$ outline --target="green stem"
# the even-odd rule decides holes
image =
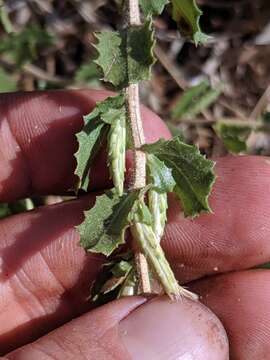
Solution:
[[[142,251],[151,265],[155,272],[164,289],[167,294],[171,299],[176,300],[183,296],[188,297],[192,299],[197,299],[197,296],[179,285],[159,243],[159,242],[151,226],[142,223],[136,222],[131,229],[132,235],[137,241]]]

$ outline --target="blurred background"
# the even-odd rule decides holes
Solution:
[[[201,27],[211,38],[205,47],[196,47],[179,35],[175,22],[171,19],[169,7],[155,22],[157,40],[156,51],[157,61],[153,69],[152,81],[141,85],[142,102],[161,116],[168,124],[173,134],[178,134],[188,143],[196,144],[208,156],[224,155],[229,152],[242,154],[246,152],[266,155],[270,154],[270,109],[268,104],[270,96],[270,0],[197,0],[203,12]],[[99,80],[100,76],[94,62],[95,50],[91,44],[95,42],[94,31],[115,29],[119,27],[119,9],[121,0],[0,0],[0,92],[43,90],[65,88],[105,88],[106,84]]]

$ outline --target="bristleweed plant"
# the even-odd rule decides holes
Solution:
[[[152,144],[146,144],[142,123],[139,96],[139,82],[150,79],[151,68],[155,61],[153,51],[155,45],[153,25],[153,16],[161,14],[169,0],[126,0],[123,5],[123,26],[117,31],[107,31],[96,33],[96,48],[98,55],[96,62],[103,74],[103,80],[113,85],[118,94],[98,103],[93,111],[84,118],[84,127],[77,136],[79,147],[76,154],[77,166],[75,173],[78,178],[77,190],[82,189],[87,191],[92,174],[91,169],[92,162],[101,147],[107,144],[108,162],[111,177],[114,187],[103,195],[97,197],[94,207],[85,212],[84,222],[77,227],[80,234],[80,242],[83,248],[90,252],[103,254],[110,258],[101,277],[92,287],[92,298],[97,300],[111,293],[115,297],[140,294],[152,294],[158,287],[172,299],[178,299],[182,296],[197,298],[194,294],[179,285],[161,247],[161,241],[166,223],[167,203],[167,194],[173,192],[180,201],[185,216],[196,216],[203,211],[210,211],[208,200],[215,177],[213,170],[214,163],[202,156],[196,147],[185,144],[177,136],[167,141],[162,139]],[[171,0],[172,17],[178,24],[181,32],[197,45],[206,41],[208,37],[200,31],[199,20],[201,13],[194,0]],[[131,184],[125,183],[125,156],[127,148],[131,148],[133,153],[133,175]],[[119,248],[126,243],[126,238],[129,233],[133,240],[129,242],[130,250],[122,254]]]

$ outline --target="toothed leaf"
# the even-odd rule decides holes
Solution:
[[[104,135],[106,128],[105,124],[101,122],[97,119],[93,119],[90,117],[84,117],[85,125],[84,129],[77,135],[77,139],[79,143],[79,150],[75,155],[77,162],[77,167],[74,173],[80,178],[76,189],[80,188],[87,191],[89,184],[89,174],[91,163],[102,144],[104,139]]]
[[[119,278],[125,276],[132,268],[132,267],[131,263],[123,260],[119,261],[121,262],[116,263],[113,267],[111,271],[114,276]]]
[[[123,292],[128,285],[130,285],[130,280],[127,284],[127,278],[131,273],[133,269],[133,256],[129,253],[123,253],[125,254],[116,255],[114,259],[109,263],[104,264],[102,271],[97,277],[95,281],[92,286],[91,292],[91,296],[92,300],[101,304],[109,300],[113,300],[117,298],[119,294]]]
[[[107,31],[96,34],[98,42],[96,46],[98,53],[98,57],[96,62],[103,72],[103,80],[111,83],[118,88],[123,88],[128,86],[128,84],[136,83],[142,80],[149,80],[151,68],[154,62],[153,49],[154,43],[154,39],[151,21],[147,21],[144,25],[131,27],[122,31]]]
[[[202,12],[197,5],[195,0],[172,0],[172,4],[173,8],[172,13],[173,19],[177,22],[180,32],[185,36],[192,39],[196,46],[200,44],[204,44],[208,41],[209,37],[201,31],[200,24],[200,19]]]
[[[129,216],[135,202],[139,196],[139,191],[131,192],[120,197],[114,191],[110,191],[101,196],[97,197],[96,202],[93,208],[85,212],[85,219],[83,223],[77,227],[81,235],[80,242],[81,246],[86,250],[90,252],[99,253],[109,256],[112,252],[125,242],[125,231],[129,224]]]
[[[154,144],[144,145],[143,148],[147,153],[153,154],[166,164],[165,165],[172,170],[172,175],[176,183],[173,191],[177,194],[181,201],[184,212],[186,216],[195,216],[204,211],[210,211],[208,200],[215,178],[214,171],[213,173],[214,162],[208,160],[200,154],[199,150],[194,146],[188,145],[180,141],[178,137],[176,137],[171,140],[160,140]]]
[[[168,0],[140,0],[140,5],[143,12],[145,16],[147,16],[160,15],[163,11],[165,7],[169,2]]]
[[[103,101],[96,104],[95,109],[88,115],[84,117],[84,128],[76,135],[79,145],[78,151],[75,155],[77,162],[77,166],[75,173],[78,177],[77,189],[82,189],[87,191],[89,184],[89,174],[92,162],[100,148],[103,144],[107,133],[109,129],[109,125],[116,119],[118,114],[126,111],[124,106],[125,102],[124,96],[121,94],[115,97],[110,97]]]
[[[172,170],[166,166],[164,162],[159,159],[159,158],[152,154],[148,154],[147,157],[147,174],[150,182],[154,185],[154,189],[159,192],[162,193],[172,192],[176,184],[172,174]]]

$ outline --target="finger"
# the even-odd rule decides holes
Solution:
[[[207,309],[200,304],[187,301],[176,303],[171,303],[165,298],[161,298],[142,305],[145,300],[138,298],[130,298],[111,303],[69,323],[44,337],[34,343],[7,355],[9,360],[25,360],[54,358],[61,359],[93,359],[97,360],[106,359],[130,359],[165,360],[195,358],[199,360],[228,360],[228,347],[225,333],[219,320]]]
[[[0,202],[10,201],[33,194],[62,193],[70,189],[74,184],[76,179],[74,175],[75,165],[74,155],[78,146],[75,135],[83,127],[83,116],[92,110],[96,102],[112,94],[104,91],[91,91],[58,91],[5,94],[0,96],[1,121],[0,126]],[[149,142],[154,141],[162,137],[168,137],[169,133],[163,122],[154,114],[148,110],[144,109],[143,113],[146,136]],[[97,160],[93,170],[94,175],[91,183],[93,188],[97,187],[101,188],[106,185],[106,157],[104,152]]]
[[[0,243],[0,354],[34,339],[87,310],[91,304],[89,297],[91,284],[100,269],[104,258],[91,254],[87,255],[79,245],[79,237],[75,228],[83,219],[83,211],[93,203],[93,197],[89,196],[84,199],[54,206],[41,208],[35,211],[8,218],[1,222]]]
[[[0,288],[3,300],[0,304],[1,343],[24,341],[48,331],[57,325],[85,310],[90,286],[101,266],[102,258],[90,254],[86,255],[78,245],[79,237],[74,227],[83,220],[82,210],[88,208],[90,199],[86,199],[42,209],[7,219],[0,223],[2,283]],[[223,181],[219,180],[212,200],[217,216],[207,215],[200,219],[194,221],[179,219],[177,215],[170,214],[167,235],[164,239],[163,244],[169,257],[173,260],[180,279],[186,278],[199,277],[212,272],[215,264],[223,264],[219,267],[225,271],[235,267],[262,263],[270,257],[269,240],[269,231],[266,220],[269,216],[265,204],[267,184],[269,176],[260,158],[256,162],[261,184],[257,183],[254,158],[243,158],[244,165],[236,164],[236,158],[220,160],[218,164],[219,174],[223,173]],[[244,197],[239,194],[230,174],[234,172],[236,167],[239,171],[238,179],[246,182],[246,189],[251,197],[252,206],[245,204],[243,209],[239,209],[239,204],[243,204]],[[248,168],[254,182],[245,180],[244,167]],[[243,234],[234,227],[240,212],[246,221],[240,216],[237,222],[245,232]],[[257,212],[260,219],[256,221],[253,211]],[[35,320],[35,330],[33,333],[31,324]],[[226,193],[225,189],[231,189],[231,193]],[[231,211],[231,216],[227,216],[227,211]],[[210,243],[215,240],[215,247]],[[185,263],[184,269],[179,265]],[[229,198],[229,205],[225,204]],[[24,331],[19,331],[23,327]]]
[[[270,345],[270,295],[269,274],[268,270],[253,270],[251,271],[239,272],[198,281],[191,288],[201,295],[201,301],[213,311],[221,320],[228,334],[230,346],[230,359],[233,360],[243,359],[248,360],[260,359],[264,360],[269,359]]]
[[[261,157],[227,157],[217,161],[216,167],[217,181],[210,199],[210,203],[214,214],[204,214],[195,219],[188,219],[179,214],[179,207],[175,201],[171,203],[168,216],[168,223],[165,236],[162,244],[166,251],[180,281],[184,282],[214,273],[250,268],[270,260],[270,224],[269,220],[270,214],[270,169],[269,160]]]

